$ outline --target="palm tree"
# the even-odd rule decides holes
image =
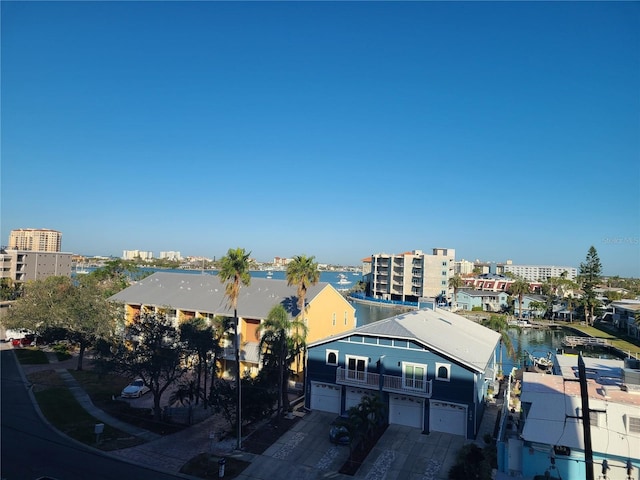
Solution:
[[[196,406],[201,396],[201,385],[202,375],[204,372],[205,382],[204,388],[205,396],[204,400],[206,400],[207,359],[215,347],[214,338],[214,333],[212,327],[206,325],[205,320],[201,317],[195,317],[184,322],[179,326],[181,339],[185,343],[187,348],[197,358],[196,372],[197,376],[195,396]]]
[[[523,279],[517,279],[509,288],[509,293],[514,296],[517,296],[518,300],[519,308],[519,312],[518,319],[522,321],[523,296],[530,292],[530,284]]]
[[[304,255],[294,256],[292,261],[287,265],[286,274],[286,278],[289,286],[295,285],[297,287],[298,307],[301,314],[304,314],[305,304],[307,291],[309,287],[314,285],[320,280],[320,273],[314,256],[308,257]]]
[[[220,259],[218,275],[222,283],[226,283],[225,288],[225,295],[228,300],[229,307],[233,309],[234,317],[235,350],[236,370],[236,394],[237,400],[236,404],[237,414],[237,448],[241,449],[241,388],[240,365],[239,351],[240,349],[238,327],[239,320],[237,310],[237,304],[240,292],[241,285],[247,286],[250,285],[249,259],[251,251],[247,253],[243,248],[228,249],[227,255]]]
[[[267,363],[278,370],[278,411],[287,411],[289,407],[288,392],[288,383],[290,372],[290,366],[306,346],[307,327],[300,318],[291,319],[283,305],[279,304],[272,308],[266,319],[260,326],[261,335],[259,353],[266,357],[270,357]]]
[[[508,322],[505,316],[491,315],[489,319],[483,320],[482,325],[495,331],[501,335],[500,342],[500,357],[499,359],[500,371],[502,371],[502,365],[503,361],[502,356],[502,345],[504,345],[507,351],[508,356],[515,359],[516,353],[511,338],[508,334],[509,328],[514,328]],[[519,330],[519,327],[514,327]]]
[[[453,311],[457,310],[457,294],[459,289],[463,286],[464,286],[464,280],[457,274],[455,275],[449,279],[449,287],[453,288],[454,292],[454,307]]]
[[[318,269],[318,264],[313,256],[308,257],[304,255],[299,255],[294,257],[292,261],[287,265],[286,276],[288,286],[296,285],[297,289],[298,311],[299,309],[300,318],[304,323],[304,314],[306,303],[306,297],[308,289],[319,281],[320,277],[320,273]],[[306,365],[306,357],[302,358],[303,365]],[[306,356],[306,347],[302,352],[304,357]],[[301,369],[297,368],[298,372]]]

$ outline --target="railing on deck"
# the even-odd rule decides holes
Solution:
[[[382,375],[382,390],[388,392],[403,393],[409,395],[415,395],[423,397],[431,397],[432,391],[432,381],[419,379],[403,379],[403,377],[390,375]],[[357,386],[376,390],[380,389],[380,374],[346,369],[342,367],[338,367],[336,371],[336,384],[345,385]]]

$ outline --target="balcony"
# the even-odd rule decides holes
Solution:
[[[430,398],[432,394],[432,380],[411,379],[390,375],[382,375],[382,390],[387,392],[402,393],[408,395]],[[376,390],[380,390],[380,375],[375,373],[351,370],[346,369],[342,367],[338,367],[336,371],[336,384],[354,386]]]

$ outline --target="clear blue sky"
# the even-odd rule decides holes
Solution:
[[[63,250],[83,254],[120,256],[123,250],[179,251],[184,255],[223,256],[230,247],[245,247],[258,260],[269,261],[275,256],[314,255],[320,263],[353,264],[372,254],[454,247],[458,259],[578,266],[592,244],[598,251],[606,274],[640,277],[640,2],[349,2],[1,2],[2,244],[13,228],[51,228],[63,231]]]

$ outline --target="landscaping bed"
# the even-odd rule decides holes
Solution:
[[[374,430],[374,434],[363,439],[352,447],[350,456],[340,469],[338,473],[354,476],[378,441],[387,429],[388,424],[383,424]]]

